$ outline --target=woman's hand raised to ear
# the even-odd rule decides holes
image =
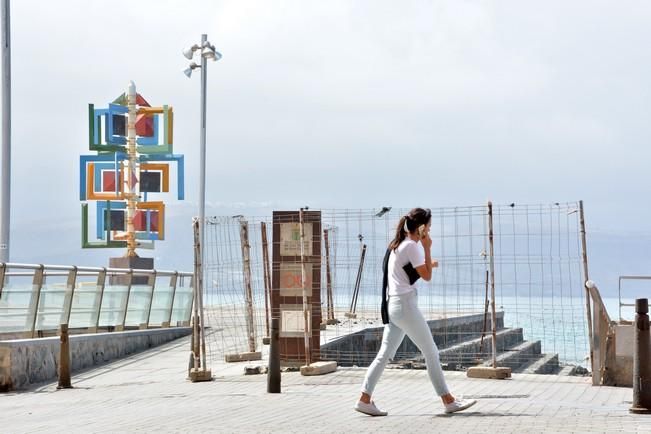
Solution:
[[[430,281],[432,274],[432,265],[431,254],[430,250],[432,243],[429,233],[426,233],[424,237],[420,240],[424,248],[425,264],[415,268],[422,279],[426,281]]]
[[[420,240],[422,244],[425,251],[425,252],[429,252],[430,249],[432,244],[432,240],[428,232],[426,235]]]

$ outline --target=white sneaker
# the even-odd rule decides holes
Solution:
[[[468,400],[466,399],[456,399],[451,403],[445,405],[445,413],[452,413],[461,411],[466,409],[474,405],[477,401],[473,399]]]
[[[376,407],[373,401],[369,403],[365,403],[361,401],[358,401],[355,406],[354,409],[359,412],[366,414],[370,416],[384,416],[388,415],[388,411],[382,411]]]

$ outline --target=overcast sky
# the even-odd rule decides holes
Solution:
[[[186,202],[167,201],[171,223],[184,227],[198,207],[199,76],[188,79],[180,72],[187,63],[180,50],[198,41],[203,31],[224,57],[208,67],[208,151],[207,214],[230,214],[235,207],[247,210],[310,207],[441,206],[483,204],[488,198],[498,203],[544,203],[584,199],[589,233],[599,261],[621,261],[609,274],[649,273],[650,185],[651,51],[651,3],[583,1],[268,1],[20,1],[12,2],[13,145],[11,261],[102,265],[109,253],[79,249],[78,159],[87,149],[87,103],[106,106],[134,80],[140,93],[153,105],[172,104],[175,115],[175,152],[186,154]],[[161,253],[191,239],[189,234],[170,233]],[[171,258],[161,259],[166,268],[179,268]]]

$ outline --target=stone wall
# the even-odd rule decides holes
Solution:
[[[73,335],[69,337],[70,345],[71,373],[117,359],[163,344],[175,339],[191,334],[191,328],[186,327],[155,329],[80,335]],[[47,338],[23,339],[0,341],[0,391],[18,390],[28,388],[32,385],[56,379],[57,375],[60,341],[58,336]]]

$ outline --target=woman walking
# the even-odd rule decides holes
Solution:
[[[432,275],[432,268],[438,266],[437,261],[432,261],[430,250],[432,242],[429,233],[431,222],[431,213],[429,209],[415,208],[400,219],[395,237],[389,245],[384,263],[384,272],[382,317],[385,325],[381,347],[375,359],[368,368],[362,387],[362,394],[355,406],[355,410],[373,416],[386,416],[388,412],[380,410],[371,399],[375,387],[389,359],[393,358],[405,334],[416,344],[425,358],[429,378],[437,394],[442,400],[447,414],[463,410],[475,404],[476,400],[457,400],[449,391],[444,378],[437,347],[433,339],[428,325],[417,305],[417,292],[414,283],[420,278],[428,282]],[[388,287],[388,298],[386,293]]]

